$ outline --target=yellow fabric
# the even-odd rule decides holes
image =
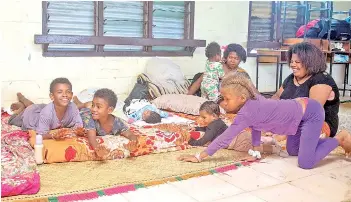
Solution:
[[[44,163],[66,162],[75,161],[89,161],[100,160],[93,149],[89,144],[87,138],[83,137],[76,137],[63,140],[53,140],[51,139],[42,141],[44,146],[43,151],[43,155]],[[123,146],[119,146],[112,149],[108,157],[110,159],[124,158],[129,156],[129,151],[124,148]],[[97,137],[97,142],[103,144],[108,142],[112,142],[116,145],[122,145],[128,142],[127,138],[121,137],[111,137],[113,138],[105,137]],[[30,143],[34,148],[36,132],[32,130],[29,131],[30,137]],[[49,134],[56,132],[56,130],[52,130]],[[105,140],[108,139],[108,141]]]

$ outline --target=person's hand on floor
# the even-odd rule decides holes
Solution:
[[[56,131],[56,132],[52,134],[52,139],[57,140],[63,140],[67,138],[71,138],[73,135],[73,130],[68,128],[63,128]]]
[[[193,155],[182,155],[178,157],[177,160],[186,162],[199,163],[199,160]]]
[[[95,149],[95,152],[100,159],[102,160],[106,160],[109,154],[110,154],[110,150],[103,144],[99,144]]]
[[[77,136],[85,137],[87,134],[85,129],[81,127],[77,127],[79,128],[75,128],[74,131],[74,132],[76,135]]]
[[[132,140],[131,142],[130,140],[128,144],[124,144],[125,149],[129,150],[131,152],[135,151],[138,147],[138,141],[136,140]]]

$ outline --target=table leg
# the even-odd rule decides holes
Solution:
[[[259,71],[258,69],[259,65],[259,55],[256,55],[256,88],[259,92],[258,84],[258,80],[260,78],[258,77]]]
[[[348,76],[349,64],[348,63],[346,64],[345,65],[344,80],[343,95],[344,97],[345,95],[346,89],[346,85],[348,85]]]
[[[279,89],[281,87],[282,83],[282,77],[283,73],[282,75],[283,69],[283,64],[280,64],[280,72],[279,85]]]
[[[332,77],[332,73],[333,59],[333,53],[331,53],[330,58],[330,74]]]
[[[277,59],[276,64],[276,91],[274,92],[277,92],[279,88],[279,56],[276,56]]]

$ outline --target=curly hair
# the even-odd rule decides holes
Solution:
[[[115,93],[111,90],[107,88],[103,88],[98,90],[97,90],[94,95],[94,97],[100,98],[104,99],[108,104],[110,108],[111,107],[115,108],[117,103],[117,97]]]
[[[160,114],[157,113],[153,111],[150,111],[149,117],[148,115],[144,120],[146,123],[155,124],[155,123],[159,123],[161,122],[161,118]]]
[[[206,47],[205,52],[205,54],[208,59],[212,58],[217,55],[221,55],[221,50],[220,45],[216,42],[212,42]]]
[[[50,84],[50,93],[53,93],[55,88],[57,84],[65,84],[69,85],[71,92],[72,90],[72,85],[70,81],[66,78],[60,77],[61,78],[57,78],[53,80]]]
[[[230,53],[231,52],[235,52],[237,54],[241,61],[243,61],[245,64],[247,57],[247,55],[245,50],[241,45],[237,44],[229,44],[225,50],[223,56],[226,60],[227,59]]]
[[[311,75],[326,71],[327,67],[326,63],[325,56],[321,50],[316,46],[310,43],[306,42],[302,42],[302,43],[295,44],[291,46],[290,47],[287,53],[287,57],[288,63],[289,65],[291,63],[291,59],[293,54],[296,54],[300,60],[301,64],[306,68],[308,76],[309,75]]]
[[[252,83],[250,79],[248,79],[244,76],[240,74],[234,72],[232,73],[228,73],[223,79],[221,84],[221,88],[229,88],[233,90],[239,94],[244,94],[247,98],[252,99],[256,99],[256,91],[258,90],[255,91]]]
[[[211,115],[215,115],[214,114],[218,116],[220,115],[220,108],[218,104],[212,101],[205,101],[200,107],[199,111],[203,111],[203,110],[209,114]]]

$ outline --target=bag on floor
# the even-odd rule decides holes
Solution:
[[[126,110],[126,109],[130,104],[133,99],[148,99],[150,97],[149,94],[147,85],[146,85],[140,81],[138,81],[134,86],[131,92],[124,102],[125,102],[125,105],[123,107],[123,111],[125,114]]]

